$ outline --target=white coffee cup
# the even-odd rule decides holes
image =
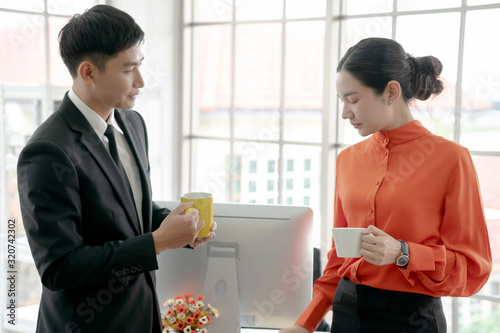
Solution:
[[[332,232],[335,246],[337,254],[337,257],[344,258],[356,258],[361,257],[361,253],[362,233],[366,228],[356,228],[342,227],[340,228],[332,228]]]

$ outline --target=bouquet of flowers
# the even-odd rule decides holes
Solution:
[[[178,332],[189,333],[193,332],[208,333],[208,329],[204,327],[212,321],[212,317],[217,318],[219,317],[219,310],[209,304],[208,304],[204,310],[204,297],[200,295],[196,295],[197,300],[192,298],[190,294],[186,294],[163,302],[163,306],[168,306],[168,310],[162,315],[163,333],[174,332]]]

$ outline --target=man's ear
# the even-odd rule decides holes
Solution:
[[[79,65],[78,70],[78,76],[88,85],[94,83],[94,75],[96,68],[93,64],[88,61],[84,61]]]
[[[389,104],[391,104],[395,102],[400,97],[402,92],[401,89],[400,83],[394,80],[392,80],[387,83],[386,87],[386,91],[388,99]]]

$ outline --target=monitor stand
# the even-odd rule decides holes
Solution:
[[[213,318],[211,323],[206,327],[211,331],[219,333],[240,333],[240,317],[238,280],[236,262],[239,258],[239,248],[238,243],[207,242],[208,252],[208,261],[204,289],[205,303],[219,309],[220,313],[220,318]]]

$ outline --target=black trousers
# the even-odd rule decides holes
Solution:
[[[420,294],[383,290],[354,283],[344,277],[339,283],[333,302],[333,310],[332,333],[445,333],[447,329],[446,322],[440,298]]]

